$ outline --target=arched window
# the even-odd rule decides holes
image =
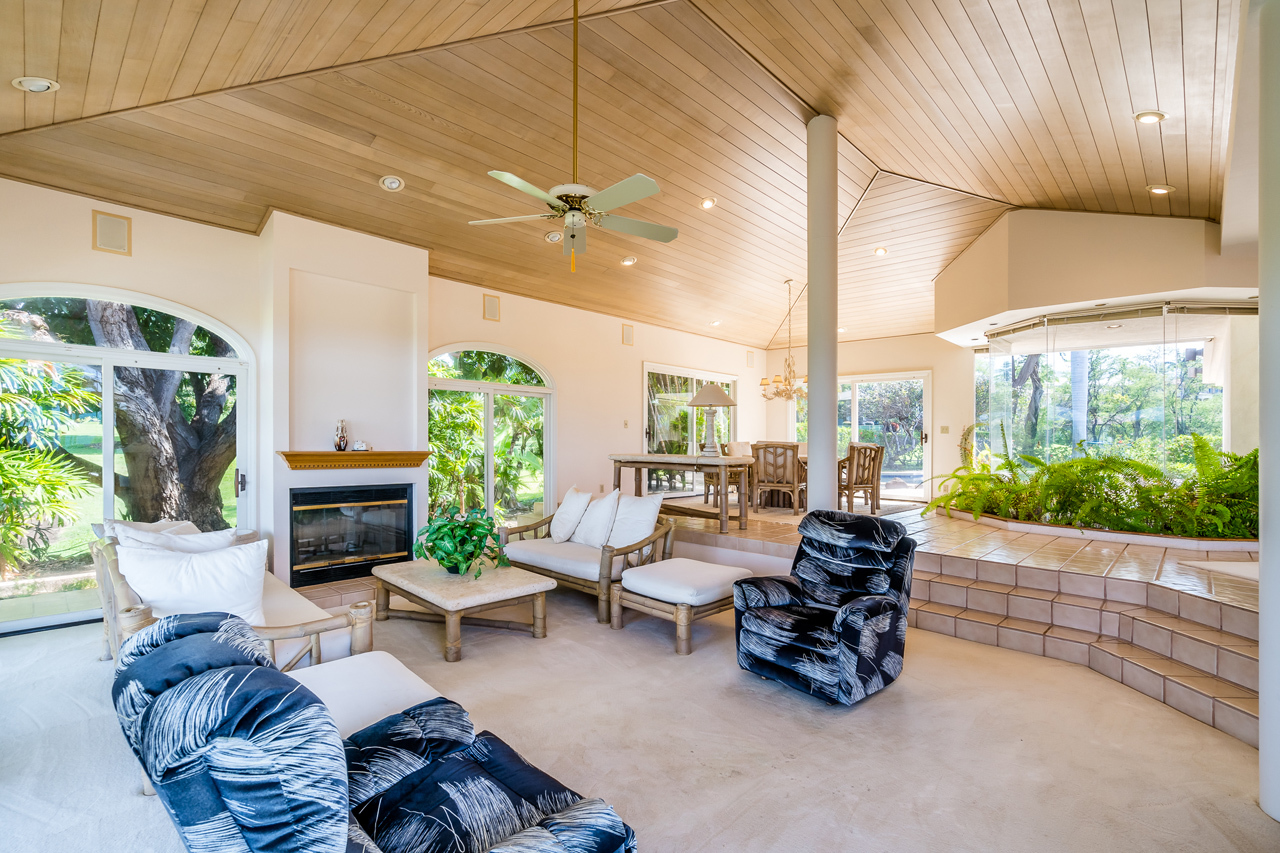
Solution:
[[[250,374],[247,352],[208,327],[213,323],[122,301],[56,295],[0,297],[0,570],[0,599],[64,594],[67,614],[97,607],[95,584],[88,547],[95,538],[90,527],[108,517],[144,522],[188,520],[204,531],[231,528],[249,510],[236,458],[248,458],[241,400]],[[7,612],[22,620],[23,608],[12,605]],[[49,598],[37,610],[60,610]],[[31,287],[47,293],[49,285]]]
[[[429,446],[431,450],[430,502],[433,513],[455,505],[463,509],[481,507],[508,523],[519,523],[544,517],[544,497],[550,493],[550,425],[553,393],[548,375],[518,357],[486,349],[461,348],[435,355],[429,363]]]

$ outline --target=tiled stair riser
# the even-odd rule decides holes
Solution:
[[[1256,612],[1144,581],[1108,577],[1047,567],[1063,555],[1042,556],[1038,567],[927,553],[919,553],[913,574],[911,626],[964,639],[1087,666],[1251,745],[1257,745],[1257,703]]]

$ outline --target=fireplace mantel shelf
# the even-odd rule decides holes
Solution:
[[[277,451],[291,470],[346,469],[390,468],[419,468],[432,453],[429,451]]]

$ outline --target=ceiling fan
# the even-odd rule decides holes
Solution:
[[[598,192],[592,188],[579,183],[578,154],[578,0],[574,0],[573,37],[572,182],[555,186],[545,191],[509,172],[493,170],[487,173],[504,183],[546,203],[552,212],[530,215],[471,221],[470,225],[485,225],[540,220],[564,220],[564,254],[571,259],[571,271],[576,271],[576,254],[585,252],[586,227],[588,223],[607,229],[661,242],[671,242],[679,235],[676,228],[621,216],[610,211],[660,192],[657,182],[642,174],[636,174]]]

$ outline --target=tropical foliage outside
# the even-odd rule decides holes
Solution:
[[[485,392],[433,388],[429,395],[429,448],[433,453],[430,459],[429,496],[431,514],[446,512],[451,505],[463,511],[485,507]],[[511,393],[493,393],[494,471],[494,514],[500,521],[529,515],[544,498],[544,446],[545,398]],[[517,359],[497,353],[477,350],[456,352],[431,360],[428,375],[438,378],[519,386],[544,387],[544,382],[535,370]]]
[[[942,480],[943,493],[924,509],[925,514],[939,507],[971,512],[975,519],[984,514],[1022,521],[1071,525],[1076,527],[1200,538],[1257,539],[1259,522],[1258,449],[1242,456],[1219,450],[1204,436],[1191,434],[1192,474],[1178,480],[1152,464],[1112,454],[1092,456],[1082,443],[1079,457],[1055,462],[1032,456],[983,452],[969,465],[958,469]]]
[[[918,379],[907,380],[842,383],[837,402],[837,451],[842,457],[851,442],[876,444],[886,447],[882,468],[886,481],[896,475],[922,471],[924,452],[921,436],[924,429],[924,382]],[[807,399],[798,399],[796,403],[797,441],[807,441]],[[855,398],[858,423],[856,439],[853,424]]]
[[[1174,348],[1155,345],[1009,356],[994,353],[975,362],[976,446],[1016,456],[1029,455],[1056,462],[1079,456],[1083,446],[1095,455],[1107,454],[1157,466],[1177,480],[1193,476],[1197,472],[1194,433],[1202,436],[1216,448],[1222,445],[1222,392],[1203,379],[1203,343],[1191,343]],[[1007,444],[999,444],[1001,422]]]

